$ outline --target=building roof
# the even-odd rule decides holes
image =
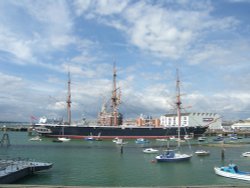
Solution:
[[[163,116],[170,117],[174,117],[178,115],[176,114],[166,114]],[[186,116],[190,114],[191,113],[181,113],[182,116]]]
[[[209,116],[214,116],[219,114],[215,113],[203,112],[191,112],[189,113],[181,113],[181,116],[198,115],[197,116],[201,115],[204,116],[204,115]],[[173,114],[166,114],[163,116],[170,117],[174,117],[178,115],[175,113]]]

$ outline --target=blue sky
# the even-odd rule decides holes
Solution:
[[[72,118],[77,120],[84,114],[89,119],[95,119],[105,97],[107,100],[111,94],[112,82],[112,65],[116,62],[118,73],[118,84],[122,92],[122,102],[120,110],[126,118],[133,118],[138,116],[142,113],[157,117],[173,110],[173,106],[175,98],[175,85],[176,67],[180,72],[183,107],[192,106],[184,111],[201,112],[215,112],[220,114],[224,120],[233,120],[249,118],[250,108],[250,19],[250,0],[224,0],[214,1],[202,0],[198,1],[180,0],[149,0],[143,1],[121,0],[21,0],[0,0],[0,120],[17,121],[28,121],[31,115],[38,117],[45,115],[66,117],[67,73],[69,68],[72,76]]]

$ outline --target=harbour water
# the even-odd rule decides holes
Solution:
[[[49,162],[53,163],[53,168],[47,171],[44,171],[16,182],[18,184],[43,185],[57,185],[80,186],[125,186],[129,187],[150,186],[169,186],[192,185],[249,185],[250,183],[242,180],[229,179],[215,175],[212,167],[217,166],[226,165],[231,162],[236,163],[243,171],[250,171],[250,158],[245,158],[241,156],[241,152],[250,151],[250,144],[235,144],[225,147],[225,155],[224,162],[221,158],[222,145],[216,144],[219,146],[203,146],[202,148],[210,151],[210,156],[201,157],[194,155],[189,162],[171,163],[156,163],[152,161],[156,154],[144,154],[142,151],[144,147],[156,147],[159,149],[166,149],[166,143],[153,140],[147,145],[141,145],[135,144],[134,140],[128,140],[128,144],[123,147],[123,153],[121,153],[121,148],[110,140],[100,141],[71,140],[70,142],[62,143],[55,143],[49,138],[45,138],[41,141],[28,141],[32,137],[25,132],[9,132],[11,147],[0,147],[0,158],[15,158],[19,157],[32,159],[35,161]],[[191,149],[194,151],[202,147],[197,144],[194,144]],[[250,142],[250,138],[244,138],[239,142]],[[182,149],[189,150],[188,145]]]

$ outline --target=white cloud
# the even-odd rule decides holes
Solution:
[[[10,54],[12,54],[17,58],[21,59],[23,61],[14,61],[17,62],[20,64],[25,64],[26,62],[24,61],[28,60],[30,61],[34,60],[34,57],[32,55],[32,50],[30,47],[32,43],[32,41],[20,39],[17,35],[13,33],[9,30],[6,28],[2,27],[0,30],[0,50],[6,52],[7,52]]]
[[[32,79],[28,81],[28,74],[23,77],[0,73],[1,101],[6,107],[1,118],[5,118],[9,109],[18,114],[23,113],[27,118],[28,114],[45,115],[50,113],[61,114],[66,114],[65,104],[67,92],[67,72],[69,67],[72,78],[72,114],[78,114],[83,111],[87,111],[95,118],[100,108],[103,96],[110,98],[112,83],[112,64],[105,60],[110,57],[110,51],[114,53],[129,50],[128,64],[121,65],[117,68],[123,78],[118,84],[122,89],[123,106],[121,110],[125,113],[145,113],[160,115],[173,108],[171,101],[175,98],[170,96],[169,85],[159,83],[167,75],[172,75],[171,70],[179,60],[185,60],[180,65],[200,75],[195,81],[201,81],[205,76],[204,70],[215,71],[221,80],[210,81],[211,85],[221,84],[224,88],[217,87],[220,92],[212,91],[208,94],[196,92],[192,95],[183,96],[184,106],[189,105],[193,106],[194,111],[216,111],[223,113],[228,111],[237,112],[250,107],[248,94],[249,88],[248,80],[249,55],[250,47],[245,37],[236,32],[242,24],[243,20],[238,20],[233,16],[215,17],[213,3],[209,1],[192,1],[184,0],[152,1],[78,0],[73,2],[57,0],[53,1],[0,1],[0,7],[9,7],[0,11],[0,44],[1,62],[10,62],[33,66],[21,68],[33,70],[37,67],[44,80],[36,82]],[[109,44],[101,44],[106,31],[115,29],[114,38],[110,38]],[[194,83],[189,80],[189,87],[194,87]],[[83,39],[81,35],[86,35],[90,39]],[[53,100],[48,96],[56,96],[57,100]],[[230,89],[240,92],[229,93]],[[199,68],[201,72],[197,73],[195,68]],[[86,28],[85,21],[91,28]],[[152,60],[155,56],[160,57],[156,60]],[[138,53],[141,49],[143,57]],[[153,69],[146,65],[154,65]],[[94,34],[93,29],[99,28]],[[199,85],[197,90],[203,88]],[[100,39],[98,33],[102,33]],[[191,75],[194,79],[197,75]],[[123,37],[125,41],[119,40]],[[134,60],[137,56],[139,60]]]
[[[193,65],[198,64],[204,64],[212,66],[222,70],[229,71],[237,71],[246,69],[249,65],[249,61],[250,57],[249,53],[250,47],[247,40],[239,38],[236,40],[232,40],[228,41],[226,40],[222,40],[214,42],[204,44],[204,46],[199,48],[200,49],[191,50],[189,55],[188,56],[188,63]],[[227,67],[227,69],[224,68]]]
[[[30,1],[21,2],[17,1],[10,1],[6,2],[1,2],[2,5],[13,9],[16,10],[15,13],[2,11],[0,15],[2,21],[0,24],[0,51],[7,52],[20,60],[12,61],[12,63],[27,64],[39,64],[38,60],[41,56],[45,57],[56,50],[62,50],[66,46],[75,43],[73,44],[80,42],[72,34],[73,22],[71,19],[70,11],[65,1],[37,1],[30,3]]]
[[[48,105],[47,108],[47,110],[56,111],[65,110],[66,109],[66,105],[65,101],[59,101]]]
[[[101,23],[115,28],[124,32],[127,36],[130,43],[142,50],[164,58],[178,59],[185,56],[190,48],[197,47],[195,43],[208,35],[207,30],[216,32],[219,30],[230,30],[240,23],[233,17],[216,18],[210,15],[213,8],[209,1],[196,2],[184,1],[168,1],[164,3],[154,4],[154,5],[147,2],[126,2],[122,3],[118,1],[97,1],[93,2],[85,1],[78,1],[75,3],[78,15],[88,16],[89,19],[95,19]],[[115,16],[118,12],[120,15]],[[89,16],[90,13],[93,16]]]
[[[133,44],[140,48],[161,56],[175,59],[185,56],[191,47],[196,47],[196,42],[202,38],[204,38],[205,31],[217,30],[223,30],[230,29],[239,23],[237,20],[232,17],[227,17],[220,19],[211,17],[208,10],[197,10],[195,11],[191,9],[175,10],[167,9],[162,7],[154,6],[150,6],[145,3],[137,3],[137,4],[126,9],[125,17],[129,25],[127,29],[127,32],[132,44]]]
[[[229,91],[222,92],[224,91],[221,92],[212,94],[213,95],[207,95],[200,93],[197,92],[189,95],[184,96],[183,99],[184,101],[188,101],[192,108],[187,111],[198,112],[196,111],[203,112],[216,112],[222,116],[224,117],[222,118],[227,120],[232,118],[237,119],[241,118],[242,116],[246,116],[249,111],[248,109],[250,105],[250,97],[248,93],[247,92]]]
[[[234,3],[250,3],[250,0],[228,0],[229,2]]]
[[[21,88],[23,85],[23,79],[21,77],[13,76],[1,73],[0,74],[0,85],[1,93],[4,93],[15,89],[16,88]]]
[[[92,0],[93,1],[87,0],[77,0],[76,2],[75,0],[76,13],[79,15],[83,14],[87,12],[87,16],[90,17],[94,17],[97,15],[107,16],[120,13],[125,9],[128,3],[128,1],[126,0]],[[90,16],[91,15],[93,16]]]

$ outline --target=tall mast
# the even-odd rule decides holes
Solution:
[[[180,91],[180,86],[179,73],[177,68],[176,73],[176,78],[177,76],[176,81],[176,105],[177,109],[178,125],[178,149],[180,146],[180,134],[181,118],[181,106]]]
[[[118,105],[117,91],[116,84],[116,65],[114,62],[113,69],[113,84],[112,99],[111,97],[112,102],[111,106],[113,109],[113,114],[114,120],[113,125],[116,126],[118,125],[118,118],[117,120],[118,112],[118,107],[117,109]]]
[[[68,119],[68,123],[70,126],[71,122],[71,88],[70,87],[71,83],[70,72],[68,72],[68,94],[66,104],[67,102],[67,107]]]

